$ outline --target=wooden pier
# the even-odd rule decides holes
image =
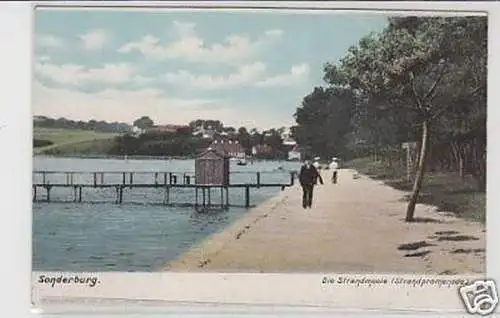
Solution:
[[[97,203],[83,200],[83,189],[115,189],[115,194],[114,204],[124,204],[124,189],[156,189],[163,190],[163,199],[161,204],[167,206],[193,206],[197,209],[208,209],[217,208],[226,209],[231,206],[246,207],[251,207],[250,201],[251,189],[268,188],[281,188],[281,190],[294,185],[295,171],[282,171],[230,172],[231,178],[241,179],[245,182],[230,182],[226,185],[216,184],[197,184],[195,174],[191,172],[145,171],[98,171],[90,172],[68,171],[33,171],[33,202],[52,202]],[[172,193],[174,189],[192,189],[192,202],[176,202]],[[50,196],[56,188],[72,189],[72,200],[67,201],[55,200]],[[229,201],[229,188],[239,188],[243,190],[244,204],[235,204]],[[262,182],[263,175],[282,175],[281,182]]]

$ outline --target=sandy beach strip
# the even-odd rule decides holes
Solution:
[[[455,217],[451,212],[438,211],[436,207],[418,204],[415,212],[420,222],[404,223],[406,204],[404,198],[407,193],[393,189],[382,182],[373,180],[365,176],[354,177],[355,170],[339,170],[339,184],[329,184],[328,171],[324,171],[325,185],[315,186],[313,208],[304,210],[301,205],[301,189],[297,184],[252,209],[225,230],[212,236],[165,266],[164,271],[181,272],[275,272],[298,273],[302,272],[383,273],[462,274],[485,273],[486,225]]]

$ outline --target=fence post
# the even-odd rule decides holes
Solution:
[[[250,205],[250,187],[247,185],[245,185],[245,206],[247,209]]]

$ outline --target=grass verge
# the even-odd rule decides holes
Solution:
[[[59,129],[43,128],[35,127],[33,133],[33,137],[36,139],[52,141],[54,144],[42,147],[38,147],[34,149],[34,154],[46,154],[51,155],[66,154],[81,153],[85,154],[97,151],[98,153],[106,145],[112,144],[112,138],[118,134],[111,133],[104,133],[89,131],[66,129]]]
[[[457,172],[426,172],[421,191],[417,202],[437,206],[439,211],[449,211],[454,213],[459,217],[483,223],[486,221],[486,193],[478,190],[476,182],[471,176],[465,176],[463,179],[459,177]],[[345,167],[357,170],[360,173],[368,176],[374,179],[383,181],[388,185],[396,189],[406,191],[411,191],[414,183],[406,181],[406,170],[398,165],[389,166],[379,161],[375,161],[370,158],[361,158],[352,160],[346,163]]]

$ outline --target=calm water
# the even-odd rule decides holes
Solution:
[[[242,208],[233,208],[220,212],[197,213],[191,208],[170,207],[148,204],[127,204],[117,205],[112,203],[116,196],[114,189],[89,189],[83,191],[83,200],[106,202],[97,204],[87,203],[33,203],[33,269],[47,271],[152,271],[157,270],[170,261],[215,232],[222,230],[249,210]],[[71,171],[135,171],[150,172],[154,171],[189,172],[194,171],[194,160],[172,160],[168,161],[150,160],[82,159],[35,157],[34,162],[34,170]],[[261,183],[271,182],[275,183],[288,182],[290,177],[286,170],[298,168],[298,163],[284,162],[256,162],[243,167],[232,164],[230,170],[240,172],[231,176],[231,182],[255,182],[255,171],[274,171],[273,173],[262,173]],[[124,202],[162,203],[163,198],[163,189],[134,189],[124,191]],[[251,204],[258,204],[278,193],[278,188],[251,189]],[[171,194],[171,202],[181,203],[193,201],[194,189],[172,189]],[[55,188],[51,192],[51,200],[71,200],[73,196],[72,190]],[[244,204],[243,189],[230,189],[229,201],[233,204]],[[145,173],[134,176],[134,182],[150,183],[154,178],[154,173]],[[75,183],[92,182],[92,175],[75,176]],[[65,181],[65,175],[54,175],[46,178],[52,183]],[[104,181],[109,183],[122,182],[122,174],[117,175]],[[275,171],[279,165],[284,165],[284,172]],[[33,181],[40,181],[40,177],[36,176]]]

